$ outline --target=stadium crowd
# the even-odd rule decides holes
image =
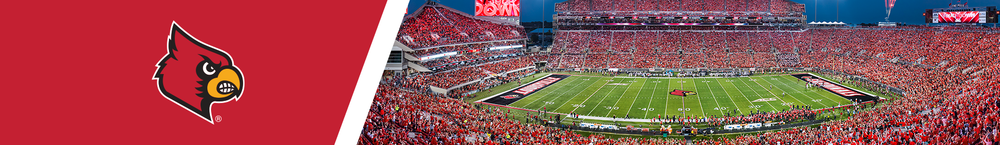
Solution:
[[[533,56],[554,63],[552,67],[590,66],[600,68],[612,66],[631,67],[611,61],[632,61],[640,68],[673,60],[682,63],[682,67],[761,67],[777,66],[781,60],[793,59],[799,62],[799,66],[827,69],[850,75],[862,76],[876,82],[906,90],[906,95],[864,108],[849,108],[847,112],[854,114],[846,118],[827,122],[815,127],[802,127],[751,135],[694,140],[695,144],[711,145],[721,144],[996,144],[1000,139],[997,128],[1000,117],[999,85],[1000,65],[997,61],[998,52],[990,50],[1000,47],[1000,35],[993,33],[929,30],[920,27],[903,29],[854,28],[850,29],[816,29],[790,35],[787,39],[767,39],[758,41],[791,44],[775,44],[795,49],[776,49],[780,53],[748,53],[715,48],[696,53],[675,53],[665,52],[657,54],[620,53],[567,53],[559,50],[548,57]],[[619,137],[614,138],[597,135],[582,136],[567,130],[526,123],[505,116],[515,116],[497,108],[488,109],[444,96],[433,95],[420,86],[428,83],[391,74],[383,80],[360,141],[364,144],[418,144],[429,143],[452,144],[458,143],[481,144],[683,144],[684,140]],[[515,59],[477,67],[477,72],[498,70],[494,67],[516,68],[534,61]],[[462,73],[434,76],[440,79],[463,78],[478,75],[458,69]],[[811,109],[789,111],[796,116],[812,116]],[[734,122],[730,117],[717,124],[762,121],[740,119]],[[501,83],[490,81],[472,88],[484,88]],[[779,118],[784,115],[761,113],[765,116],[753,118]],[[725,52],[713,52],[708,50],[722,50]]]
[[[994,45],[987,39],[981,39],[984,34],[969,34],[981,32],[957,32],[951,31],[932,33],[930,28],[916,27],[911,28],[890,30],[874,28],[842,29],[818,29],[801,32],[661,32],[657,31],[611,32],[578,30],[567,32],[560,32],[553,45],[554,59],[562,61],[570,60],[569,65],[558,65],[559,68],[587,67],[596,68],[604,67],[623,68],[634,67],[638,68],[673,67],[669,65],[649,65],[648,60],[663,60],[662,55],[684,55],[677,57],[686,60],[696,59],[680,65],[684,67],[708,67],[719,68],[742,67],[779,67],[796,66],[802,63],[814,63],[809,61],[802,61],[790,56],[808,57],[812,55],[827,55],[822,53],[837,55],[861,55],[865,57],[875,57],[933,67],[950,67],[958,64],[955,60],[947,61],[943,58],[956,58],[966,64],[980,64],[976,61],[984,59],[967,59],[955,56],[954,50],[959,50],[979,45]],[[985,49],[977,49],[969,53],[982,53]],[[981,43],[972,43],[966,41],[985,41]],[[766,43],[777,41],[785,43]]]
[[[487,77],[488,76],[493,76],[523,68],[536,65],[533,63],[543,59],[547,59],[547,57],[543,55],[524,55],[498,58],[484,59],[483,62],[476,62],[479,64],[465,63],[453,65],[453,69],[437,72],[432,72],[427,74],[413,75],[412,79],[414,83],[433,86],[446,89],[458,85]]]
[[[434,71],[441,71],[448,70],[464,66],[473,65],[514,57],[523,55],[522,50],[516,49],[510,49],[508,50],[487,51],[485,50],[476,52],[457,54],[453,56],[447,56],[440,58],[432,58],[425,61],[420,62],[420,64],[426,66],[430,69]]]

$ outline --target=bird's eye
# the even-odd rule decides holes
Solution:
[[[214,66],[211,66],[209,62],[205,62],[203,65],[203,73],[205,73],[207,75],[212,75],[217,72],[216,71],[216,70]]]

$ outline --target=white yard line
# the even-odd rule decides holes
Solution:
[[[648,102],[647,105],[646,109],[650,109],[648,108],[650,107],[652,103],[652,99],[655,95],[656,93],[655,91],[658,84],[663,82],[658,80],[660,79],[657,79],[657,81],[660,83],[655,83],[654,86],[654,87],[649,100],[649,104]],[[646,110],[644,114],[643,118],[646,118],[648,115],[649,110]]]
[[[815,100],[815,98],[811,97],[809,96],[811,95],[806,95],[807,94],[803,93],[802,92],[795,89],[791,89],[793,90],[800,93],[801,94],[805,95],[805,96],[810,99]],[[793,97],[791,98],[795,98],[801,102],[806,105],[809,105],[804,103],[807,103],[805,102],[800,101],[802,100],[797,99],[797,97]],[[818,103],[821,105],[825,105],[822,107],[827,107],[825,106],[827,105],[820,102],[815,102]],[[779,87],[778,89],[784,92],[789,92],[784,90]],[[784,83],[780,83],[788,87],[792,87]],[[768,82],[773,85],[775,84],[769,81]],[[821,95],[817,93],[817,95],[824,96],[822,95]],[[788,95],[791,96],[790,92]],[[830,99],[828,98],[827,98],[828,100]],[[834,104],[833,106],[835,106]]]
[[[723,84],[722,85],[718,78],[716,78],[716,81],[721,85],[719,86],[724,88],[722,89],[726,92],[727,96],[729,95],[728,90],[726,90]],[[733,106],[737,111],[738,112],[742,115],[743,115],[742,111],[740,111],[738,104],[737,106]],[[734,105],[737,104],[732,98],[732,96],[729,96],[731,97],[727,97],[733,102]],[[745,100],[746,98],[748,102],[752,104],[752,102],[744,96]]]
[[[742,95],[743,95],[745,99],[748,99],[746,100],[752,104],[749,105],[754,105],[752,100],[751,102],[742,91],[737,91],[738,92]],[[761,102],[767,104],[773,108],[773,106],[766,102]],[[730,83],[734,85],[734,87],[735,87],[735,83],[731,83],[733,82]],[[753,109],[755,108],[753,108],[748,106],[748,108]],[[758,108],[755,110],[759,110],[759,106]],[[751,111],[753,110],[749,110],[747,111]],[[742,83],[742,80],[738,80],[741,81]],[[737,89],[739,90],[739,88],[736,88]],[[747,86],[749,87],[748,84]],[[756,92],[755,93],[756,95]]]
[[[682,105],[681,109],[688,108],[686,107],[686,103],[685,101],[686,97],[682,96],[681,99]],[[679,110],[682,114],[680,115],[685,116],[687,115],[685,114],[689,111],[683,110]],[[683,89],[683,87],[684,83],[683,85],[684,80],[682,78],[681,81],[681,87],[679,88]]]
[[[713,88],[712,90],[710,86],[709,91],[710,89],[710,93],[717,104],[717,107],[720,107],[715,109],[718,109],[723,116],[725,114],[725,112],[723,112],[721,108],[722,108],[720,102],[719,104],[718,100],[714,94]],[[708,82],[704,82],[706,83],[707,86],[708,84]],[[708,81],[706,78],[704,81]]]
[[[536,99],[529,103],[524,105],[525,106],[529,106],[534,103],[545,98],[546,97],[550,94],[553,94],[551,93],[546,93],[546,94],[541,96],[537,99]],[[552,91],[555,91],[565,87],[566,86],[571,84],[568,84],[561,86],[558,88],[551,88],[555,90]],[[572,81],[580,80],[582,79],[578,78],[576,79],[575,79]],[[571,82],[565,82],[568,83],[573,83]],[[517,103],[515,102],[514,102],[510,104]],[[526,96],[526,98],[528,97],[530,96]],[[548,89],[550,88],[545,88]],[[538,90],[541,91],[543,90]],[[553,85],[555,85],[554,83]],[[578,86],[577,84],[576,86]]]
[[[584,88],[589,88],[591,86],[595,84],[597,84],[597,82],[596,82],[589,85],[586,87]],[[575,87],[581,86],[583,85],[575,85],[574,87],[569,90],[573,90],[577,88]],[[578,92],[575,96],[574,94],[574,98],[578,95],[584,91],[582,91]],[[563,96],[566,92],[569,92],[567,91],[566,91],[562,93],[558,96]],[[540,109],[546,106],[547,106],[547,104],[542,106],[537,109],[536,110]],[[565,101],[564,104],[567,102],[571,101],[572,99]],[[556,98],[551,99],[553,100],[558,99],[558,97]],[[559,108],[555,108],[554,110],[557,109]]]
[[[779,100],[783,102],[781,103],[786,103],[786,102],[782,100],[778,97],[772,93],[771,92],[772,96],[773,96]],[[769,103],[765,102],[767,104],[772,107],[772,110],[776,110],[779,109],[775,107]],[[754,90],[753,89],[749,84],[742,81],[741,82],[743,83],[752,90]],[[756,94],[762,98],[765,97],[755,91],[752,91]],[[765,89],[767,88],[762,86],[761,87],[763,88],[770,93],[770,91]],[[752,78],[751,78],[747,77],[751,80],[747,80],[750,81],[754,79]],[[755,83],[757,82],[755,81],[754,81]],[[757,83],[758,85],[760,84],[758,83]]]
[[[607,83],[612,82],[613,82],[614,78],[612,78],[612,79],[606,82],[605,84],[598,88],[598,89],[582,102],[580,103],[582,104],[584,103],[595,94],[600,91],[603,87],[607,85]],[[570,111],[570,113],[574,113],[576,109],[580,108],[579,107],[575,107],[574,109]],[[560,108],[569,102],[571,101],[567,101],[567,102],[560,106],[559,108]]]
[[[781,97],[774,94],[772,90],[766,89],[768,92],[780,100],[782,100],[783,104],[782,105],[785,106],[784,104],[787,103],[781,99]],[[794,99],[797,101],[798,101],[804,105],[807,105],[806,102],[804,102],[800,100],[796,97],[791,97]],[[759,85],[759,86],[764,87],[763,85],[756,81],[753,81]],[[772,84],[769,82],[767,82],[773,86],[775,84]],[[763,78],[762,78],[760,79],[765,79]],[[781,90],[780,87],[779,90]],[[766,79],[765,81],[767,81]],[[783,89],[782,91],[784,91]]]
[[[707,116],[707,115],[704,110],[704,106],[701,100],[702,100],[700,96],[695,96],[698,97],[699,104],[701,111],[703,114],[703,116]],[[692,80],[694,84],[694,89],[695,87],[694,91],[697,91],[697,83],[696,79],[692,79]]]
[[[670,98],[669,100],[670,95],[668,93],[667,96],[665,98],[664,112],[663,116],[664,115],[667,115],[667,111],[669,106],[669,102]],[[671,79],[666,79],[668,80],[666,89],[670,90],[670,82],[669,80]],[[662,81],[661,82],[662,84]]]
[[[600,101],[596,104],[599,105],[613,92],[610,92],[604,96],[601,100],[602,101]],[[595,110],[599,107],[601,106],[596,106],[590,111],[589,111],[587,115],[591,115],[593,112]],[[632,86],[631,83],[630,84],[626,89],[626,90],[625,92],[624,90],[622,95],[624,95],[624,94],[627,90],[627,89],[631,87]],[[618,88],[616,87],[619,85],[615,85],[617,86],[615,87],[610,91],[613,91]],[[620,99],[621,98],[617,99],[620,100]],[[620,94],[619,96],[621,96]],[[616,102],[617,104],[617,101]]]
[[[555,107],[557,108],[552,110],[560,110],[558,109],[563,107],[561,106],[566,106],[566,104],[573,101],[574,98],[575,100],[578,95],[579,97],[581,92],[582,93],[587,90],[585,90],[577,93],[573,96],[574,97],[568,100],[570,101],[563,102],[563,104],[558,107]],[[609,79],[611,80],[605,81],[603,82],[605,83],[596,89],[598,90],[593,92],[595,93],[591,94],[590,95],[590,96],[594,96],[594,94],[598,94],[596,93],[602,89],[600,88],[603,88],[608,85],[608,83],[612,82],[616,79],[614,78]],[[573,113],[573,111],[576,111],[575,107],[573,110],[568,112]],[[595,84],[597,84],[597,82],[594,82],[594,84],[589,84],[592,86]],[[585,99],[584,98],[583,102],[587,102],[587,100]],[[588,99],[590,99],[589,95],[587,98]],[[587,88],[590,88],[590,86],[587,86]],[[598,81],[600,81],[599,79]],[[579,108],[578,106],[577,108]]]
[[[630,108],[629,106],[627,113],[626,111],[626,116],[628,116],[628,114],[629,114],[631,110],[634,105],[635,100],[638,100],[637,99],[637,98],[639,94],[639,93],[636,93],[635,99],[633,99],[633,101],[631,105],[630,103]],[[648,79],[644,79],[643,83],[642,84],[639,89],[641,93],[641,89],[644,87],[644,83],[649,80]],[[611,111],[609,111],[608,115],[610,115]],[[613,106],[617,106],[617,101],[616,104]],[[622,98],[619,98],[619,102],[620,100]],[[627,93],[627,90],[626,91]]]

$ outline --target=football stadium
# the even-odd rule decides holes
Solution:
[[[890,16],[896,0],[885,0],[885,21],[868,21],[858,24],[816,18],[818,3],[811,7],[800,0],[558,0],[554,2],[506,0],[465,0],[412,0],[400,27],[358,144],[696,144],[700,145],[861,144],[997,144],[1000,102],[997,96],[1000,65],[997,60],[1000,47],[1000,28],[996,27],[998,13],[994,2],[940,1],[932,5],[912,7]],[[919,24],[889,21],[896,15],[911,15]],[[525,15],[541,15],[543,22],[528,22]],[[836,5],[838,20],[840,7],[863,7],[852,5]],[[854,8],[875,15],[883,12]],[[527,8],[553,9],[551,13]]]

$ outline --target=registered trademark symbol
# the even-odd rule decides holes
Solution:
[[[222,121],[222,116],[220,115],[215,115],[213,120],[217,123]]]

